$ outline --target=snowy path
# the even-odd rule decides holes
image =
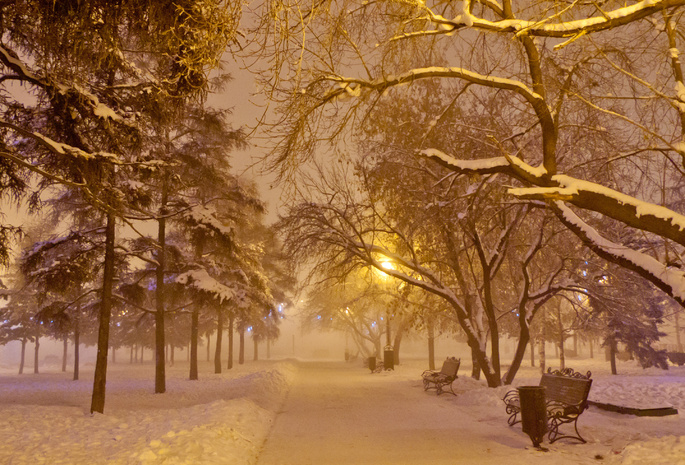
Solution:
[[[519,429],[507,427],[503,406],[494,416],[491,408],[480,409],[456,404],[455,397],[447,394],[437,397],[434,392],[423,392],[418,375],[409,380],[401,371],[371,374],[359,364],[329,363],[301,363],[298,375],[258,459],[258,465],[359,464],[496,464],[511,463],[512,453],[518,457],[516,463],[538,464],[597,463],[585,448],[577,448],[578,455],[567,450],[562,456],[552,452],[544,453],[533,449],[530,441]]]

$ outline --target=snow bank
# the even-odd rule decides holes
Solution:
[[[264,362],[242,366],[221,375],[208,374],[210,367],[208,363],[199,381],[187,381],[187,369],[168,369],[167,394],[153,394],[153,367],[149,365],[116,365],[110,370],[105,414],[89,414],[90,381],[70,381],[67,374],[12,375],[0,377],[0,414],[4,420],[0,424],[0,463],[25,464],[49,463],[54,464],[248,464],[253,463],[295,376],[295,366],[289,362],[271,363]]]
[[[92,367],[83,367],[81,381],[73,382],[70,374],[57,371],[17,376],[13,370],[0,369],[0,464],[139,464],[144,465],[207,464],[255,464],[261,448],[300,370],[307,369],[289,361],[259,361],[237,366],[220,375],[213,374],[213,365],[207,362],[201,365],[200,381],[188,381],[186,362],[167,368],[167,393],[153,394],[154,367],[150,364],[111,364],[107,387],[107,401],[104,415],[89,413]],[[483,382],[471,379],[469,362],[463,359],[459,377],[453,386],[457,396],[424,393],[419,379],[426,362],[407,360],[394,371],[371,375],[366,369],[341,362],[327,362],[326,370],[349,370],[344,374],[347,384],[334,393],[321,392],[321,399],[350,406],[343,396],[370,396],[371,404],[400,406],[400,402],[409,402],[406,407],[442,415],[436,424],[450,425],[456,412],[469,431],[468,437],[455,438],[462,446],[480,450],[508,447],[507,461],[512,465],[531,465],[539,463],[580,463],[685,465],[685,367],[673,366],[670,370],[642,369],[634,362],[620,362],[618,376],[610,376],[607,362],[597,359],[570,359],[566,364],[580,371],[593,371],[590,400],[640,408],[676,407],[680,414],[664,417],[639,417],[609,412],[591,406],[579,420],[579,430],[589,443],[585,444],[562,440],[550,445],[550,453],[534,451],[520,428],[507,426],[502,397],[513,385],[490,389]],[[515,386],[537,384],[540,378],[539,369],[523,366],[514,382]],[[385,428],[392,433],[398,431],[392,416],[374,418],[378,428]],[[416,421],[401,425],[401,431],[425,428],[420,417]],[[317,447],[318,428],[321,423],[311,423],[311,447]],[[356,422],[368,418],[368,410],[346,415]],[[386,397],[392,389],[398,389],[390,402]]]

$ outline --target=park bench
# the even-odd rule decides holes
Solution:
[[[422,373],[422,375],[424,390],[435,389],[438,396],[443,392],[443,386],[449,386],[450,391],[453,395],[457,395],[453,392],[452,383],[458,378],[457,374],[460,364],[460,360],[455,357],[449,357],[444,361],[440,371],[431,370],[427,370]]]
[[[548,442],[552,443],[559,439],[566,438],[575,439],[584,443],[586,442],[578,432],[577,423],[578,418],[586,409],[588,405],[588,396],[592,382],[590,370],[584,375],[570,368],[552,371],[550,367],[547,372],[542,375],[539,385],[545,387],[545,395],[547,415]],[[517,417],[521,410],[518,390],[511,390],[506,393],[503,400],[506,406],[506,413],[511,414],[507,423],[511,426],[521,421]],[[560,426],[571,422],[575,430],[575,436],[562,434],[559,430]]]

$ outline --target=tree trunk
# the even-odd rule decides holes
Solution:
[[[112,292],[114,277],[114,267],[115,227],[115,219],[114,214],[110,212],[107,217],[105,244],[105,253],[103,279],[102,293],[99,316],[98,345],[92,397],[90,413],[104,413],[105,397],[106,393],[107,353],[109,345],[109,335],[112,301]]]
[[[675,312],[674,317],[675,322],[676,344],[677,352],[683,352],[683,346],[681,340],[681,330],[679,320],[679,310]]]
[[[534,338],[530,338],[529,345],[530,355],[530,359],[531,367],[535,367],[535,347]]]
[[[243,328],[241,324],[241,327],[239,331],[239,358],[238,362],[240,365],[244,364],[245,340],[245,331],[244,326]]]
[[[194,304],[191,319],[190,350],[189,348],[190,366],[189,380],[199,380],[198,371],[198,349],[199,327],[199,309],[198,304]]]
[[[175,348],[173,344],[170,344],[169,347],[170,359],[170,363],[172,367],[174,366],[175,362]]]
[[[540,371],[544,374],[546,367],[546,354],[545,349],[546,341],[544,337],[544,332],[541,336],[539,343],[539,361]]]
[[[190,361],[190,367],[189,380],[198,380],[198,353],[199,331],[199,312],[200,310],[199,303],[194,303],[191,318],[191,328],[189,353]],[[196,241],[195,246],[195,257],[199,262],[202,258],[204,249],[204,238],[201,234]]]
[[[156,273],[156,287],[155,298],[156,302],[155,321],[155,393],[162,393],[166,392],[165,381],[165,300],[165,286],[164,279],[165,275],[166,235],[166,225],[167,203],[168,198],[167,177],[166,173],[162,174],[162,185],[161,200],[158,223],[158,240],[156,258],[157,262]]]
[[[35,338],[34,355],[34,374],[38,374],[39,372],[39,354],[40,342],[39,337],[37,334]]]
[[[481,371],[480,364],[476,351],[473,347],[471,347],[472,365],[472,370],[471,377],[476,380],[479,380],[480,378]]]
[[[215,373],[218,374],[222,372],[221,361],[222,337],[224,321],[223,322],[224,316],[222,310],[218,309],[217,312],[217,333],[215,350],[214,361]]]
[[[234,323],[235,317],[232,311],[229,316],[228,335],[228,354],[227,369],[233,369],[234,349]]]
[[[79,379],[80,351],[80,319],[81,309],[80,304],[77,308],[77,315],[74,320],[74,357],[73,376],[73,380],[76,381]]]
[[[503,384],[508,385],[512,383],[520,367],[525,354],[526,348],[529,342],[531,342],[531,352],[532,354],[533,347],[530,335],[530,327],[525,315],[525,310],[520,310],[518,319],[519,321],[519,337],[515,353],[510,366],[502,380]]]
[[[396,332],[394,340],[393,354],[394,358],[394,365],[400,365],[400,355],[399,357],[400,352],[401,344],[403,337],[406,332],[407,325],[404,319],[401,319],[399,324],[397,326]]]
[[[610,338],[608,341],[609,346],[610,358],[611,374],[613,375],[617,375],[616,352],[617,354],[617,344],[614,338]]]
[[[21,343],[21,353],[20,358],[19,375],[23,374],[24,367],[25,363],[25,354],[26,350],[27,338],[23,336]]]
[[[428,346],[429,370],[435,370],[435,344],[434,327],[432,321],[427,325],[428,335]]]
[[[63,349],[62,366],[61,370],[62,372],[66,372],[67,367],[68,349],[68,342],[69,344],[68,336],[63,337]]]
[[[558,320],[559,342],[558,341],[559,353],[560,369],[563,370],[565,369],[565,361],[564,338],[564,330],[562,321],[561,316],[561,306],[560,303],[557,309]]]
[[[211,342],[211,338],[210,334],[207,334],[207,361],[209,362],[211,359],[211,352],[210,348]]]
[[[116,349],[114,346],[111,348],[112,358],[112,364],[115,364],[116,362]]]
[[[591,338],[589,338],[588,342],[589,344],[590,358],[593,359],[594,357],[593,339]]]
[[[259,359],[258,352],[259,341],[258,340],[256,337],[253,337],[253,348],[254,346],[253,353],[253,360],[256,361]]]

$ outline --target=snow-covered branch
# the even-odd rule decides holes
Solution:
[[[557,21],[557,15],[539,20],[528,20],[512,18],[507,18],[496,21],[492,21],[477,17],[469,12],[466,5],[471,1],[465,1],[464,11],[455,18],[450,20],[432,12],[428,16],[434,24],[438,25],[439,30],[417,32],[410,35],[420,35],[424,33],[436,33],[449,34],[459,29],[467,27],[479,30],[520,34],[526,34],[534,36],[564,38],[598,32],[618,27],[649,16],[663,10],[685,5],[685,0],[646,0],[610,11],[600,11],[597,15],[587,18],[563,21]],[[490,9],[496,12],[502,10],[498,4],[491,2],[482,2],[493,5]]]
[[[188,271],[178,275],[174,280],[178,283],[190,287],[210,295],[221,303],[233,301],[237,297],[235,291],[227,286],[221,283],[209,275],[205,269],[198,269]]]
[[[17,125],[4,120],[0,120],[0,127],[9,129],[17,133],[23,137],[34,141],[44,148],[57,155],[67,155],[76,158],[80,158],[84,160],[100,159],[104,159],[113,164],[122,164],[118,155],[106,152],[88,152],[77,147],[56,141],[42,134],[35,132],[31,132]]]
[[[30,70],[29,66],[20,60],[15,52],[3,45],[0,45],[0,62],[16,74],[16,79],[24,81],[41,88],[52,95],[61,95],[65,96],[70,95],[77,97],[69,100],[74,103],[77,102],[92,113],[96,117],[106,120],[108,119],[122,123],[126,123],[126,120],[112,108],[102,103],[97,96],[78,85],[67,85],[55,82],[54,80],[40,75]]]
[[[553,202],[553,208],[558,218],[592,250],[599,256],[636,272],[672,297],[682,305],[685,305],[685,273],[677,269],[668,266],[648,255],[611,241],[603,237],[593,228],[586,223],[561,201]]]
[[[643,201],[598,184],[564,175],[547,176],[543,168],[530,166],[515,156],[499,157],[482,160],[460,160],[435,149],[421,151],[422,156],[436,161],[447,168],[461,174],[483,174],[502,173],[518,179],[528,185],[537,186],[509,189],[510,193],[521,199],[528,200],[562,200],[584,209],[597,212],[635,228],[653,233],[672,240],[685,246],[685,216],[667,208]]]
[[[433,78],[456,78],[484,86],[512,91],[520,95],[534,107],[545,104],[544,99],[523,83],[516,80],[481,74],[464,68],[456,67],[437,67],[416,68],[402,74],[386,76],[378,79],[370,80],[332,75],[321,78],[322,81],[338,83],[339,88],[331,89],[323,95],[324,102],[338,98],[360,96],[363,89],[382,92],[389,88],[409,84],[417,80]]]

